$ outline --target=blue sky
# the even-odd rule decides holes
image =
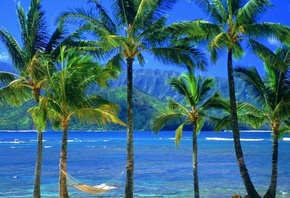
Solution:
[[[88,1],[84,0],[42,0],[42,6],[46,13],[46,19],[52,31],[54,29],[53,22],[56,16],[62,11],[72,7],[78,7],[84,5]],[[262,16],[261,16],[260,20],[266,22],[271,22],[280,23],[285,25],[290,26],[290,0],[272,0],[271,2],[275,7],[271,10],[270,10]],[[16,17],[15,2],[20,2],[16,0],[5,0],[5,1],[0,8],[0,27],[6,29],[11,32],[14,37],[19,40],[18,22]],[[169,22],[190,20],[203,18],[205,19],[199,9],[192,3],[186,0],[180,0],[179,2],[169,14]],[[226,77],[226,65],[225,58],[223,58],[215,65],[210,63],[208,67],[207,72],[203,72],[202,74],[213,76],[219,76]],[[247,52],[247,55],[241,60],[236,61],[235,64],[239,65],[248,66],[255,66],[260,69],[261,73],[263,73],[263,63],[259,60],[253,55]],[[165,66],[160,63],[152,58],[147,56],[147,63],[144,68],[156,69],[155,68],[172,70],[179,71],[183,71],[183,69],[172,66]],[[0,61],[5,62],[10,62],[9,57],[3,45],[0,42]],[[274,49],[280,44],[275,41],[269,39],[266,43]],[[21,3],[25,10],[27,10],[31,0],[22,0]],[[107,3],[112,1],[104,0],[102,1]],[[137,64],[134,68],[139,68]]]

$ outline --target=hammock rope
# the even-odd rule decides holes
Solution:
[[[103,183],[99,185],[91,186],[80,182],[72,176],[66,172],[62,170],[61,170],[63,174],[65,174],[68,180],[68,186],[72,186],[81,191],[92,194],[102,193],[106,192],[110,190],[116,189],[118,187],[108,185],[105,183]]]

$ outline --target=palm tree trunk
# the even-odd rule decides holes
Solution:
[[[33,197],[36,198],[40,198],[41,196],[41,188],[40,190],[41,184],[41,177],[42,161],[42,157],[43,139],[43,135],[42,131],[38,131],[37,134],[37,156],[35,168],[34,181],[34,188]]]
[[[134,159],[133,130],[133,103],[132,99],[133,95],[133,59],[127,59],[127,159],[126,170],[127,176],[126,176],[125,197],[128,198],[133,198],[133,189],[134,183],[133,185],[134,179]]]
[[[41,130],[38,130],[37,133],[37,154],[35,166],[34,182],[34,186],[33,197],[36,198],[40,198],[41,196],[41,177],[42,163],[42,159],[43,141],[43,134]],[[34,92],[33,92],[37,105],[39,104],[40,93],[40,89],[34,89]]]
[[[232,49],[229,49],[228,54],[227,66],[228,72],[228,84],[229,88],[230,106],[230,112],[232,120],[232,127],[233,133],[234,145],[236,156],[237,161],[239,166],[241,176],[243,180],[244,185],[248,194],[251,198],[260,198],[259,194],[257,193],[249,175],[244,159],[243,153],[240,140],[240,134],[238,120],[236,103],[235,88],[234,76],[232,58]]]
[[[59,176],[60,174],[59,183],[59,197],[62,198],[69,198],[67,186],[67,181],[65,173],[67,172],[67,149],[68,131],[68,124],[69,124],[68,120],[64,120],[62,124],[63,128],[62,137],[62,141],[60,157],[60,169]]]
[[[274,130],[276,131],[273,131],[274,136],[273,139],[272,157],[272,169],[271,182],[267,192],[264,197],[265,198],[275,198],[276,196],[277,179],[278,169],[277,171],[278,161],[278,131]]]
[[[196,130],[197,126],[195,122],[193,125],[193,128],[192,140],[193,154],[193,168],[194,184],[194,194],[195,198],[199,198],[200,197],[199,194],[199,190],[198,173],[198,163],[197,154],[198,156],[197,137]]]

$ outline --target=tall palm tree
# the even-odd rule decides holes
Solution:
[[[17,93],[17,97],[28,96],[28,91],[31,93],[29,98],[33,97],[38,104],[41,92],[43,80],[47,74],[47,69],[44,68],[42,64],[42,58],[40,58],[44,49],[46,48],[49,38],[44,18],[44,13],[41,8],[41,0],[32,0],[28,12],[26,13],[22,6],[18,3],[16,8],[19,24],[22,42],[23,43],[18,43],[16,39],[5,29],[0,29],[0,39],[7,49],[11,57],[13,65],[18,72],[15,74],[4,72],[1,74],[15,79],[9,84],[9,88],[7,87],[1,90],[4,95],[10,94],[12,89],[14,93]],[[40,196],[41,171],[42,157],[42,131],[38,131],[37,136],[37,157],[35,169],[34,188],[33,196],[38,198]],[[18,91],[22,89],[22,93]],[[11,90],[8,93],[7,90]]]
[[[214,82],[212,78],[201,79],[200,75],[197,79],[193,73],[186,73],[181,75],[177,78],[172,78],[169,82],[172,87],[180,94],[184,97],[184,105],[168,97],[168,109],[160,111],[153,120],[153,131],[156,133],[166,125],[179,124],[175,134],[175,142],[177,146],[178,146],[181,139],[184,125],[192,125],[192,153],[193,161],[192,163],[193,167],[194,189],[194,194],[196,198],[200,197],[199,191],[198,172],[198,161],[197,157],[198,153],[197,140],[197,135],[202,128],[204,123],[204,119],[208,116],[209,118],[208,112],[210,109],[223,107],[228,109],[228,105],[226,101],[222,99],[218,93],[211,94],[210,92],[214,85]]]
[[[179,66],[184,66],[189,68],[198,67],[204,69],[206,62],[202,54],[197,50],[184,44],[173,44],[168,41],[169,34],[169,30],[177,34],[180,32],[194,31],[181,23],[177,24],[172,24],[170,28],[166,28],[166,19],[165,12],[170,10],[176,1],[174,0],[155,0],[151,1],[145,0],[114,0],[112,4],[112,14],[108,13],[97,0],[89,0],[93,7],[86,9],[77,9],[62,13],[61,17],[58,19],[61,23],[66,22],[82,25],[87,28],[88,32],[95,36],[98,40],[89,42],[90,46],[103,49],[107,51],[109,56],[108,66],[109,64],[112,68],[126,63],[127,73],[127,156],[126,171],[127,173],[125,191],[125,196],[129,198],[133,197],[134,154],[133,135],[133,106],[132,102],[133,74],[133,63],[136,58],[141,66],[145,65],[145,60],[144,56],[146,51],[154,56],[164,63],[172,63]]]
[[[59,197],[64,198],[69,197],[67,187],[67,180],[65,174],[67,170],[67,145],[69,124],[72,117],[73,117],[84,123],[96,123],[102,125],[106,123],[114,123],[124,125],[124,123],[117,118],[118,106],[98,96],[87,95],[86,91],[89,85],[96,83],[102,87],[106,85],[108,80],[111,76],[110,71],[105,68],[101,68],[98,64],[94,62],[92,57],[82,54],[77,53],[76,50],[66,50],[66,47],[63,47],[58,58],[58,71],[53,73],[45,82],[46,90],[45,96],[40,97],[39,105],[29,110],[30,111],[39,128],[43,129],[45,126],[48,118],[51,120],[55,128],[62,128],[62,141],[60,157]]]
[[[38,106],[40,96],[43,89],[43,82],[48,75],[55,70],[53,62],[60,52],[61,45],[69,45],[73,47],[82,46],[82,42],[77,42],[72,38],[77,37],[76,32],[67,36],[62,26],[58,26],[53,33],[49,36],[46,25],[44,13],[41,6],[41,0],[32,0],[28,12],[26,13],[19,3],[16,8],[18,19],[20,25],[21,43],[18,43],[16,39],[5,29],[0,29],[0,39],[7,49],[11,57],[15,72],[0,72],[0,77],[1,81],[5,86],[1,90],[0,96],[2,100],[2,103],[15,105],[19,105],[23,101],[33,98],[36,102]],[[33,197],[37,198],[41,197],[41,176],[43,140],[42,130],[38,129],[37,134],[37,153],[35,169]]]
[[[262,14],[264,14],[271,5],[270,1],[266,0],[250,0],[246,2],[242,0],[194,0],[195,3],[203,10],[205,14],[209,15],[211,22],[203,21],[196,21],[196,23],[204,33],[203,37],[209,41],[208,48],[211,55],[211,60],[215,62],[220,58],[223,49],[227,52],[227,63],[228,81],[231,113],[234,144],[236,156],[243,182],[249,196],[253,198],[258,198],[259,196],[250,178],[244,159],[240,139],[235,92],[235,84],[233,72],[233,58],[243,58],[244,52],[245,40],[247,42],[254,52],[259,52],[261,56],[271,55],[268,58],[273,60],[273,63],[278,66],[285,68],[285,64],[276,57],[271,54],[262,54],[259,47],[260,43],[253,39],[266,38],[272,37],[284,42],[289,42],[290,37],[284,35],[290,35],[290,28],[281,24],[262,22],[264,23],[258,23],[257,19]]]
[[[289,120],[290,116],[290,81],[289,77],[290,59],[290,48],[285,46],[281,46],[276,52],[277,56],[281,58],[285,63],[288,67],[287,73],[278,68],[273,67],[271,62],[265,62],[266,78],[262,78],[254,67],[248,69],[240,67],[234,70],[237,72],[238,77],[245,81],[247,85],[254,89],[253,94],[256,98],[258,103],[258,108],[252,112],[257,112],[262,111],[258,114],[262,115],[263,122],[269,122],[272,130],[273,145],[272,150],[272,170],[271,181],[268,189],[263,198],[275,198],[276,194],[277,179],[278,151],[278,141],[279,137],[282,137],[285,132],[290,130],[289,128],[290,126]]]

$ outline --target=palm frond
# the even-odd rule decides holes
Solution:
[[[285,72],[286,71],[288,67],[286,63],[281,59],[273,52],[265,46],[260,43],[257,42],[251,39],[250,39],[249,43],[250,43],[251,48],[255,54],[257,54],[260,59],[261,59],[266,63],[272,66],[273,67],[278,68]]]
[[[28,113],[31,114],[33,121],[33,122],[35,126],[38,131],[44,131],[46,127],[47,123],[47,121],[48,121],[46,116],[46,112],[40,110],[44,109],[42,108],[37,105],[37,106],[32,107],[28,109]]]
[[[213,21],[218,23],[221,24],[226,23],[225,18],[227,15],[226,9],[224,7],[221,3],[220,1],[214,1],[212,4],[210,1],[206,0],[194,0],[194,1],[198,7],[200,7],[204,13],[210,16]]]
[[[259,15],[264,13],[268,10],[267,9],[272,7],[272,4],[267,0],[253,0],[249,1],[242,7],[238,10],[237,17],[237,23],[241,25],[242,24],[252,24],[257,22],[258,16]]]
[[[239,59],[243,57],[245,54],[245,53],[241,45],[241,43],[237,42],[235,42],[233,48],[233,56],[235,59]]]
[[[231,118],[231,117],[232,116],[229,115],[225,116],[221,119],[216,119],[216,122],[214,127],[214,131],[221,131],[223,129],[227,128],[231,126],[231,121],[232,123]]]
[[[235,69],[235,73],[237,76],[239,78],[245,82],[246,84],[246,86],[251,87],[253,91],[252,93],[256,99],[257,99],[260,104],[264,104],[266,103],[265,98],[268,95],[265,95],[267,88],[260,76],[256,68],[253,67],[248,69],[241,67],[239,67]]]
[[[283,126],[285,127],[280,127],[278,134],[278,140],[282,140],[282,139],[285,135],[290,134],[290,130],[289,126]]]
[[[243,5],[243,0],[233,0],[229,2],[226,3],[228,4],[227,9],[230,15],[236,15],[237,13]]]
[[[182,79],[187,76],[185,76],[183,77],[181,76],[177,78],[173,78],[169,80],[169,84],[171,85],[174,90],[175,90],[180,94],[185,97],[188,102],[192,104],[193,103],[195,103],[194,96],[190,91],[189,87],[188,89],[188,84],[190,83],[186,82],[186,80]],[[168,100],[171,101],[171,99]]]
[[[183,118],[183,114],[170,110],[167,110],[160,112],[157,114],[155,116],[152,120],[152,129],[154,133],[158,133],[164,126],[171,125],[180,124]]]
[[[231,44],[231,41],[227,33],[226,32],[222,32],[216,36],[210,41],[209,45],[209,49],[211,50],[217,48],[223,49],[227,49]]]
[[[222,55],[224,50],[229,48],[227,47],[231,46],[231,44],[230,40],[227,34],[228,33],[222,32],[217,35],[210,41],[208,45],[208,49],[211,55],[211,60],[215,63]]]
[[[47,70],[45,63],[42,58],[43,58],[41,53],[37,52],[36,52],[29,62],[27,66],[27,68],[26,72],[28,72],[29,79],[30,77],[35,83],[36,84],[41,81],[48,75]]]
[[[117,54],[111,58],[109,60],[106,64],[105,67],[110,69],[113,70],[121,71],[122,67],[122,66],[126,64],[121,54],[119,53]]]
[[[15,80],[15,74],[8,72],[0,72],[0,82],[4,84],[2,85],[6,85],[8,84],[14,80]]]
[[[208,40],[214,37],[222,31],[220,27],[220,26],[217,25],[203,20],[195,20],[191,21],[177,22],[166,26],[160,31],[162,31],[162,35],[157,37],[160,38],[172,38],[173,40],[182,41],[184,42],[184,38],[185,38],[187,42],[191,42],[198,43]]]
[[[179,103],[168,97],[167,98],[168,102],[168,106],[170,110],[173,110],[177,112],[186,113],[187,115],[188,111],[185,106]]]
[[[281,58],[289,67],[290,65],[290,47],[285,45],[284,45],[280,47],[276,50],[276,52],[277,56]]]
[[[48,38],[48,33],[45,21],[44,14],[41,7],[41,1],[37,0],[32,0],[30,4],[29,10],[28,10],[26,23],[27,31],[29,37],[26,39],[30,41],[25,45],[30,47],[28,49],[31,55],[34,54],[35,50],[44,51]]]
[[[212,109],[216,108],[214,109],[220,109],[224,111],[228,111],[228,113],[230,109],[229,102],[223,99],[220,94],[221,93],[217,92],[214,94],[207,100],[201,105],[200,110],[201,111],[203,111]]]
[[[214,79],[209,77],[205,78],[206,79],[201,79],[201,77],[198,78],[200,78],[199,83],[199,101],[203,101],[208,95],[212,89],[212,87],[213,89],[215,85],[214,83]]]
[[[18,106],[22,105],[23,102],[26,101],[30,100],[32,96],[31,94],[31,90],[29,88],[25,87],[21,86],[23,87],[17,86],[19,87],[10,86],[7,86],[0,88],[0,105],[3,106],[9,106],[7,105],[14,106]]]
[[[196,123],[196,127],[197,125],[195,133],[198,134],[201,132],[202,128],[204,125],[204,119],[203,118],[199,118]]]
[[[82,29],[86,29],[90,31],[90,32],[94,32],[95,35],[99,37],[103,37],[107,35],[116,34],[116,27],[110,23],[108,23],[108,19],[103,19],[106,21],[101,21],[99,20],[103,18],[103,14],[101,10],[101,18],[100,18],[99,14],[98,5],[97,8],[89,8],[87,11],[83,8],[79,8],[71,9],[65,12],[62,12],[58,18],[55,20],[60,24],[68,23],[74,25],[78,25]]]
[[[19,24],[21,32],[21,38],[24,46],[29,46],[29,38],[28,29],[26,21],[27,21],[27,17],[23,8],[19,2],[16,7],[16,10]]]
[[[22,50],[20,46],[15,39],[10,33],[5,30],[0,30],[0,39],[5,46],[12,60],[13,64],[17,69],[22,69],[24,66],[25,68],[25,55],[22,51]]]
[[[106,35],[108,36],[104,37],[102,41],[100,42],[99,43],[102,48],[107,51],[112,50],[114,48],[119,48],[124,49],[125,47],[125,50],[130,51],[129,48],[128,50],[129,46],[131,46],[132,42],[131,44],[130,39],[127,38],[122,36],[114,35]],[[127,50],[126,48],[127,46]]]
[[[128,27],[134,23],[134,19],[136,15],[139,3],[139,1],[137,2],[129,0],[114,0],[112,4],[112,10],[115,16],[119,23],[126,25]]]
[[[286,93],[284,93],[282,98],[276,106],[273,112],[273,116],[276,118],[279,118],[281,121],[282,123],[285,119],[286,121],[290,116],[290,92]]]
[[[76,112],[74,112],[74,117],[80,121],[82,123],[92,124],[95,123],[99,125],[104,125],[108,123],[121,124],[119,125],[125,126],[125,124],[118,118],[116,113],[113,113],[112,108],[112,106],[108,105],[101,105],[97,108],[84,108],[76,110]]]
[[[48,53],[52,53],[55,48],[65,39],[64,35],[65,33],[63,25],[59,25],[55,30],[51,36],[49,40],[46,45],[45,52]]]
[[[243,27],[244,33],[245,35],[249,35],[251,39],[252,38],[255,39],[255,38],[259,39],[266,38],[272,38],[283,43],[288,44],[290,43],[290,38],[287,36],[284,35],[290,35],[290,29],[288,26],[276,23],[262,22],[264,23],[259,23],[244,25]]]
[[[183,128],[186,123],[185,121],[184,123],[183,123],[180,125],[178,127],[175,132],[175,143],[176,147],[178,147],[180,142],[182,138]]]
[[[117,27],[113,20],[111,18],[106,9],[96,0],[92,0],[92,1],[95,5],[96,9],[95,12],[99,14],[100,17],[99,17],[103,24],[105,24],[105,28],[106,26],[108,30],[109,29],[111,33],[116,33],[117,31]]]
[[[263,117],[259,117],[254,115],[248,114],[241,114],[237,117],[239,117],[239,120],[241,123],[249,125],[255,129],[259,129],[264,123],[265,122],[265,118]]]
[[[142,40],[143,44],[144,42],[146,46],[150,46],[154,44],[155,43],[161,43],[165,41],[163,40],[168,40],[168,37],[173,35],[172,34],[168,34],[164,27],[166,23],[166,19],[167,18],[163,17],[159,19],[150,24],[149,24],[143,28],[142,32],[140,32],[138,36],[138,34],[135,35],[137,41],[138,40]]]
[[[147,0],[141,0],[138,6],[136,14],[134,18],[134,20],[132,24],[131,25],[135,28],[136,25],[138,27],[135,29],[139,29],[138,26],[141,27],[145,25],[144,22],[146,21],[145,18],[153,12],[157,1]]]
[[[195,68],[202,69],[200,70],[205,70],[205,69],[207,65],[207,61],[203,52],[202,52],[196,48],[185,46],[172,46],[174,47],[158,48],[151,48],[150,50],[158,60],[159,60],[165,64],[173,64],[173,65],[186,67],[188,70],[192,70]]]
[[[256,129],[260,128],[264,122],[267,118],[267,117],[264,112],[253,105],[243,102],[242,103],[238,103],[237,108],[239,121],[242,123],[247,124],[251,126]]]

